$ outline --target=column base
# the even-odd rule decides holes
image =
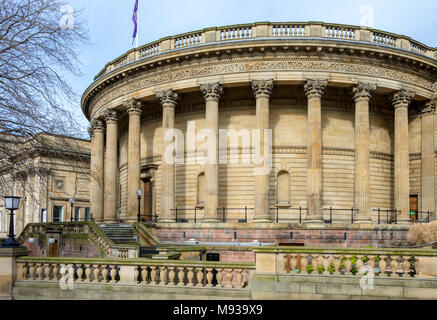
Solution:
[[[308,218],[308,220],[304,220],[302,223],[306,228],[311,229],[325,228],[326,226],[326,224],[321,217],[310,217],[312,218]]]

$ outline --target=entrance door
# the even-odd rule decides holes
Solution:
[[[55,242],[51,244],[49,242],[49,257],[58,257],[58,242],[56,239]]]
[[[152,214],[153,216],[153,188],[150,179],[149,179],[145,181],[144,186],[144,204],[145,220],[151,222],[153,219]]]
[[[410,198],[410,219],[414,222],[418,221],[418,195],[411,195]],[[411,214],[413,212],[416,214]]]

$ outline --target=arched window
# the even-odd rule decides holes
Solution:
[[[286,171],[282,171],[278,173],[277,182],[277,204],[280,205],[289,205],[290,203],[290,177],[288,172]]]
[[[204,206],[205,198],[205,175],[204,173],[200,173],[198,176],[197,183],[197,205],[200,206]]]

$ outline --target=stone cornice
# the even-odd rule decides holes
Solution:
[[[305,84],[304,86],[304,90],[306,95],[308,99],[315,98],[321,98],[325,91],[328,85],[328,80],[324,80],[316,79],[317,80],[308,79]]]
[[[274,81],[275,80],[272,79],[268,80],[254,80],[251,82],[251,86],[253,91],[256,98],[263,97],[267,97],[268,99],[271,95],[274,87]]]
[[[179,98],[179,97],[178,93],[173,90],[170,89],[170,90],[163,91],[156,93],[156,97],[160,100],[161,105],[164,107],[175,107]]]
[[[397,92],[395,92],[391,98],[392,103],[394,107],[394,108],[407,107],[409,106],[415,95],[414,93],[409,92],[404,89],[402,89]]]
[[[376,89],[376,84],[369,83],[365,83],[359,82],[353,89],[353,97],[356,102],[360,100],[362,100],[369,101]]]
[[[200,89],[205,100],[206,101],[219,101],[221,96],[223,93],[223,88],[221,84],[219,83],[207,83],[209,84],[204,84],[200,85]]]

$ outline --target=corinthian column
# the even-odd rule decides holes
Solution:
[[[410,221],[409,214],[410,207],[409,200],[409,145],[408,122],[408,107],[414,97],[415,96],[403,89],[394,94],[392,98],[392,102],[395,109],[395,142],[394,169],[395,173],[394,182],[394,197],[395,207],[397,210],[401,210],[400,221],[407,223]]]
[[[206,197],[204,222],[218,222],[219,220],[217,209],[218,205],[218,162],[219,146],[218,142],[219,136],[219,116],[218,112],[220,96],[223,92],[223,89],[220,83],[209,83],[211,84],[201,85],[200,89],[204,97],[206,104],[206,128],[210,129],[213,133],[213,136],[208,138],[208,151],[207,160],[205,166],[205,193]]]
[[[271,164],[266,162],[271,156],[265,153],[265,150],[270,150],[268,144],[272,143],[265,139],[264,130],[269,129],[269,100],[273,90],[274,84],[274,80],[254,80],[251,85],[256,99],[256,120],[257,128],[260,132],[260,143],[259,150],[260,160],[264,158],[264,163],[261,162],[256,165],[258,170],[255,174],[256,183],[255,188],[255,201],[254,222],[271,222],[269,211],[269,173],[265,169],[265,165],[271,166]]]
[[[92,165],[91,169],[92,189],[91,207],[90,208],[92,215],[96,222],[103,222],[103,210],[104,198],[103,194],[104,180],[104,126],[103,122],[99,119],[94,119],[91,123],[91,128],[93,132],[93,136],[92,149],[91,155],[93,159],[91,161]]]
[[[167,130],[174,130],[174,111],[178,98],[178,94],[172,90],[167,90],[157,94],[163,108],[162,136],[163,138],[161,164],[161,177],[162,175],[161,184],[162,189],[161,192],[161,211],[160,222],[175,222],[175,212],[173,211],[175,203],[175,166],[174,161],[170,161],[170,159],[166,159],[165,153],[167,148],[172,145],[172,141],[166,141],[165,136]]]
[[[356,217],[355,221],[359,223],[362,222],[371,222],[371,214],[369,208],[370,178],[370,160],[369,137],[369,102],[371,97],[376,89],[376,84],[359,83],[353,90],[355,103],[355,208],[359,209],[358,215]]]
[[[322,139],[321,116],[321,98],[328,84],[328,80],[308,80],[305,84],[304,88],[308,101],[308,129],[307,152],[307,202],[308,214],[306,220],[307,223],[323,223],[323,214],[321,206],[322,176],[321,160],[322,150]]]
[[[116,110],[105,110],[104,116],[106,123],[106,145],[104,179],[104,221],[107,223],[113,223],[117,221],[116,210],[117,181],[118,171],[118,113]]]
[[[128,171],[127,184],[128,182],[127,191],[128,192],[127,199],[127,221],[132,222],[137,220],[137,197],[136,192],[140,187],[140,153],[141,149],[140,142],[140,125],[142,109],[142,102],[133,99],[125,103],[125,107],[129,117],[128,154]]]
[[[427,211],[434,212],[436,204],[435,193],[435,152],[434,117],[437,105],[437,100],[434,100],[427,103],[421,113],[422,119],[422,185],[422,211]]]

